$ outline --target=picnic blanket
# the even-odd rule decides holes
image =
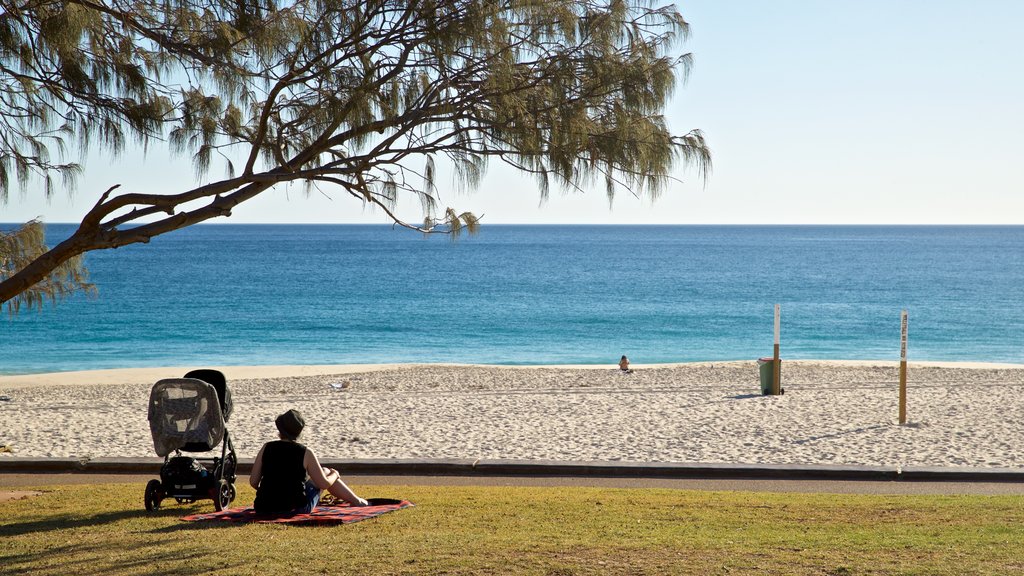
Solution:
[[[371,505],[363,507],[353,507],[346,503],[327,506],[318,506],[309,514],[265,515],[257,514],[252,507],[238,507],[212,513],[187,515],[180,519],[186,521],[218,521],[264,523],[283,523],[321,525],[348,524],[371,518],[400,509],[415,506],[411,502],[404,500],[382,499],[368,499]]]

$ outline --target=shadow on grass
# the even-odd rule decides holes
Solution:
[[[129,555],[115,543],[94,544],[76,543],[49,546],[29,552],[1,554],[3,573],[23,573],[21,572],[72,574],[76,576],[90,576],[114,573],[142,573],[156,575],[191,575],[206,574],[215,569],[234,573],[239,571],[244,562],[236,560],[232,566],[222,560],[212,565],[199,559],[219,558],[215,550],[191,549],[184,553],[178,549],[167,549],[166,540],[155,540],[151,542],[132,542]]]
[[[46,532],[57,531],[108,524],[124,520],[143,516],[146,512],[124,510],[113,512],[107,512],[86,516],[63,514],[44,516],[36,520],[0,525],[0,537],[17,536],[39,532]]]
[[[176,524],[154,529],[148,532],[152,534],[167,534],[193,532],[215,529],[239,529],[250,524],[241,522],[209,521],[180,521]]]
[[[177,521],[180,517],[198,512],[198,510],[186,508],[162,508],[152,512],[141,510],[126,510],[103,512],[90,515],[57,514],[41,515],[31,520],[0,525],[0,538],[31,534],[71,530],[79,528],[93,528],[126,520],[139,519],[162,519],[171,518]],[[190,528],[211,528],[214,523],[179,522],[171,526],[150,531],[154,533],[163,532],[172,532]],[[219,527],[231,527],[223,525],[231,523],[221,522]]]

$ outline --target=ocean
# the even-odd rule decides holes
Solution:
[[[479,235],[453,241],[381,225],[216,225],[196,226],[154,239],[150,244],[90,253],[86,262],[99,289],[98,298],[79,297],[0,319],[0,374],[14,374],[127,367],[422,362],[513,364],[613,364],[625,353],[634,364],[755,359],[773,353],[773,306],[780,303],[782,358],[899,360],[901,309],[909,312],[908,358],[912,361],[1024,362],[1024,227],[896,226],[573,226],[485,225]],[[52,245],[72,232],[72,225],[49,225],[48,238]]]

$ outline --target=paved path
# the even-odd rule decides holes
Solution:
[[[884,495],[927,494],[1024,495],[1024,483],[1008,482],[927,482],[907,481],[760,479],[689,479],[643,478],[501,476],[394,476],[347,474],[346,480],[370,493],[373,486],[385,485],[498,486],[560,486],[626,488],[657,488],[691,490],[853,494],[877,494]],[[137,483],[141,486],[157,476],[136,474],[52,473],[0,473],[0,491],[22,490],[28,487],[62,484]],[[241,475],[238,482],[246,482],[246,477]]]

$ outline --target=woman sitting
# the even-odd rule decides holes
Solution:
[[[321,490],[327,490],[334,496],[355,506],[366,506],[368,501],[357,496],[341,479],[337,470],[322,467],[315,453],[297,441],[304,427],[304,420],[297,410],[291,409],[277,417],[275,423],[279,433],[280,440],[268,442],[261,448],[254,461],[250,475],[250,483],[257,491],[254,506],[256,512],[262,514],[310,513],[320,501]]]
[[[629,367],[630,363],[626,355],[622,355],[622,356],[619,362],[619,367],[622,372],[627,373],[631,373],[634,371]]]

